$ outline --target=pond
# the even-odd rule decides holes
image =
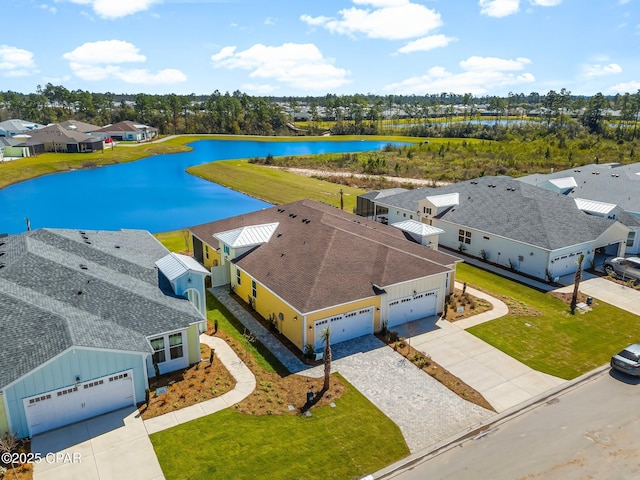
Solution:
[[[133,162],[48,175],[0,189],[0,233],[14,234],[26,231],[26,218],[30,219],[31,229],[46,227],[95,230],[142,229],[155,233],[179,229],[265,208],[270,204],[185,173],[188,167],[218,160],[228,159],[294,155],[381,150],[389,141],[345,141],[279,142],[232,140],[204,140],[191,143],[193,152],[153,156]]]

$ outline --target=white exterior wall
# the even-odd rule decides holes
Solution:
[[[509,267],[509,259],[513,263],[517,271],[542,279],[546,279],[545,273],[550,264],[550,254],[548,250],[477,230],[465,227],[464,231],[471,231],[471,244],[464,244],[464,253],[475,257],[482,258],[482,249],[487,253],[487,261],[504,266]],[[439,238],[439,244],[455,250],[459,249],[458,232],[461,226],[447,222],[434,220],[434,225],[446,231]]]
[[[412,219],[420,222],[420,216],[416,212],[399,209],[394,207],[390,207],[388,214],[388,225],[399,222]]]
[[[445,297],[448,293],[448,284],[451,280],[453,271],[410,281],[390,286],[385,287],[386,294],[381,297],[381,307],[380,318],[382,323],[386,323],[389,318],[389,310],[388,303],[394,300],[403,298],[413,294],[415,290],[417,293],[438,289],[437,308],[437,312],[443,312]]]

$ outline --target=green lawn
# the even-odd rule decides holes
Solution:
[[[506,296],[528,305],[543,315],[537,316],[522,316],[510,315],[467,329],[473,334],[534,369],[566,379],[571,379],[607,363],[612,355],[623,347],[638,340],[637,332],[640,318],[628,312],[596,300],[597,304],[591,312],[570,314],[568,305],[549,295],[508,280],[464,263],[457,266],[457,280],[494,294]]]
[[[298,175],[281,170],[250,163],[246,160],[230,160],[228,161],[218,161],[203,165],[188,168],[187,172],[210,181],[217,183],[273,204],[285,204],[304,199],[312,199],[340,207],[340,190],[343,190],[344,211],[352,212],[355,207],[357,195],[366,191]]]
[[[409,451],[398,427],[343,379],[347,387],[343,396],[335,401],[336,408],[324,407],[312,410],[312,416],[258,416],[244,415],[228,409],[149,436],[167,480],[223,478],[258,480],[288,479],[352,479],[371,473],[408,455]]]

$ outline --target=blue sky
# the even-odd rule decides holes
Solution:
[[[2,0],[0,44],[0,91],[35,92],[37,85],[51,84],[95,92],[205,94],[238,90],[253,95],[293,96],[360,93],[393,94],[470,93],[474,95],[502,95],[565,89],[576,95],[635,93],[640,89],[640,0],[183,0]]]

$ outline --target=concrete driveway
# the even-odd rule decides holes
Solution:
[[[640,291],[625,286],[609,280],[604,277],[593,277],[581,282],[579,286],[580,292],[584,294],[640,316]],[[573,285],[560,288],[556,291],[565,293],[573,291]]]
[[[32,440],[32,452],[41,454],[43,460],[34,466],[33,480],[122,480],[126,479],[147,480],[164,480],[163,474],[142,420],[133,406],[35,436]]]

